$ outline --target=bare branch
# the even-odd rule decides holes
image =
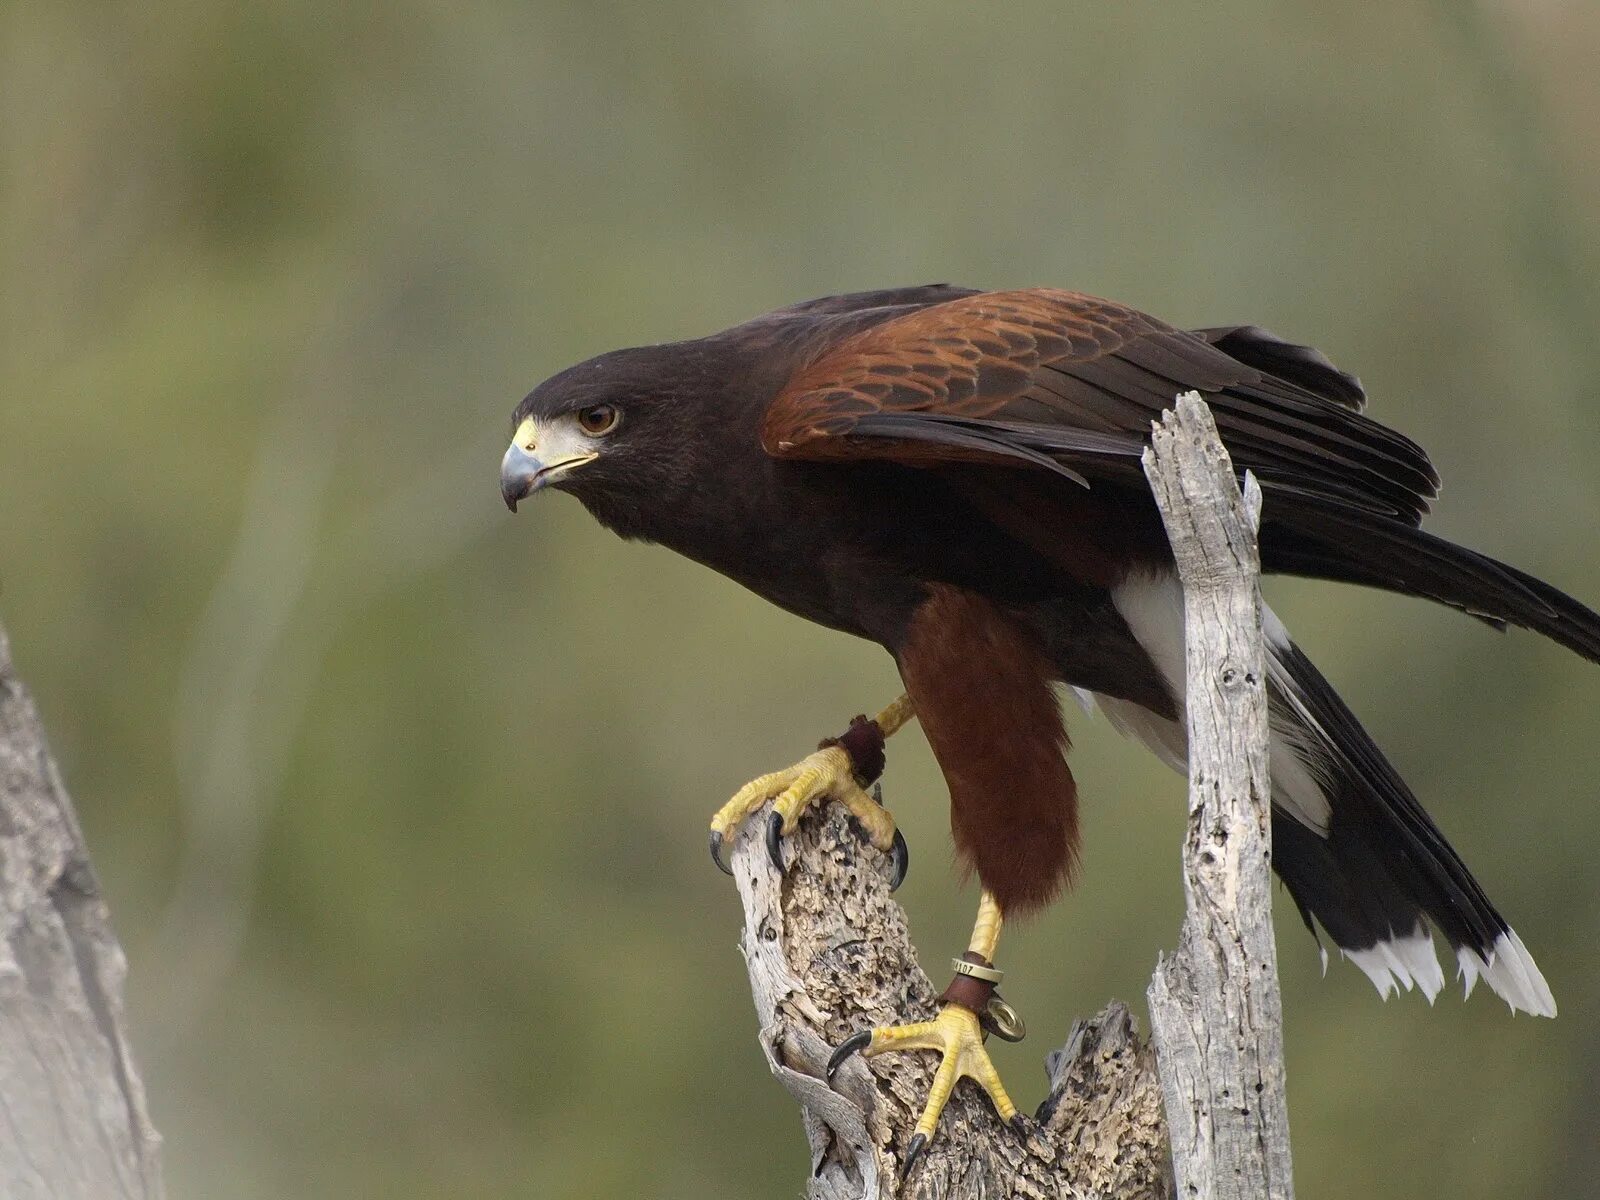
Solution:
[[[1270,797],[1267,713],[1255,529],[1260,519],[1260,489],[1246,480],[1252,503],[1245,504],[1207,406],[1191,391],[1157,423],[1144,463],[1171,542],[1185,596],[1190,797],[1184,865],[1187,912],[1176,953],[1160,962],[1148,993],[1180,1196],[1185,1200],[1288,1199],[1293,1195],[1282,1045],[1282,1018],[1270,906]]]

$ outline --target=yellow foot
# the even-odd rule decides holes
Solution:
[[[712,859],[721,870],[732,873],[721,857],[722,847],[745,819],[776,795],[773,810],[768,819],[767,846],[773,865],[783,872],[782,837],[792,834],[802,814],[815,803],[829,796],[844,804],[862,826],[874,847],[892,855],[894,870],[891,888],[898,888],[908,867],[908,848],[891,815],[881,804],[881,790],[869,796],[854,777],[850,755],[838,745],[829,745],[789,768],[762,776],[745,785],[711,820],[709,843]]]
[[[934,1020],[911,1025],[880,1028],[852,1035],[833,1052],[826,1069],[829,1081],[847,1056],[859,1050],[865,1057],[902,1050],[927,1049],[940,1051],[942,1057],[925,1105],[901,1165],[901,1178],[906,1177],[931,1140],[941,1115],[959,1078],[971,1078],[987,1093],[1001,1119],[1019,1132],[1025,1131],[1025,1121],[1008,1096],[983,1044],[984,1032],[978,1015],[962,1005],[946,1004]]]

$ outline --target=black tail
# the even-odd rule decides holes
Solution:
[[[1511,624],[1540,633],[1600,664],[1600,615],[1561,591],[1528,574],[1402,522],[1319,501],[1314,505],[1291,497],[1275,496],[1265,507],[1260,541],[1263,570],[1366,585],[1442,602],[1500,627]]]
[[[1269,692],[1274,746],[1274,866],[1314,934],[1317,926],[1386,993],[1396,985],[1419,986],[1431,1000],[1444,984],[1427,926],[1435,926],[1453,948],[1468,991],[1480,977],[1514,1009],[1553,1017],[1556,1003],[1534,961],[1418,801],[1336,693],[1274,619],[1268,619]],[[1287,753],[1303,765],[1326,805],[1306,798],[1307,780],[1296,786],[1292,771],[1283,769]]]

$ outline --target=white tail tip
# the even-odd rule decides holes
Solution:
[[[1537,1016],[1554,1017],[1557,1013],[1557,1007],[1550,989],[1538,967],[1516,933],[1509,929],[1497,939],[1486,958],[1474,950],[1464,947],[1457,950],[1459,975],[1464,981],[1464,994],[1469,995],[1480,978],[1516,1012],[1520,1010]]]

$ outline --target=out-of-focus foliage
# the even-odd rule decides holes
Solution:
[[[131,961],[131,999],[177,1196],[794,1196],[807,1164],[794,1111],[760,1066],[728,885],[704,860],[704,819],[743,778],[784,763],[896,689],[885,655],[789,618],[667,552],[618,544],[560,496],[508,518],[496,495],[496,466],[513,402],[543,375],[602,348],[693,335],[808,295],[930,279],[1097,290],[1192,324],[1253,320],[1317,343],[1365,378],[1378,414],[1430,446],[1449,483],[1434,527],[1600,600],[1597,242],[1596,9],[1573,0],[1354,4],[819,3],[205,2],[164,5],[28,0],[0,7],[0,604],[67,768]],[[1378,1000],[1353,967],[1328,969],[1289,911],[1280,920],[1297,1159],[1306,1195],[1574,1195],[1595,1178],[1567,1174],[1593,1142],[1600,1008],[1596,955],[1600,672],[1525,634],[1502,639],[1442,609],[1329,587],[1277,586],[1285,615],[1406,772],[1540,959],[1563,1008],[1559,1021],[1511,1020],[1492,997]],[[1177,924],[1181,783],[1093,720],[1073,718],[1089,843],[1082,886],[1059,909],[1007,937],[1008,992],[1036,1034],[999,1058],[1019,1099],[1039,1098],[1041,1053],[1111,995],[1136,1001]],[[904,894],[933,965],[964,937],[975,895],[949,869],[944,795],[919,734],[893,745],[888,788],[916,855]]]

